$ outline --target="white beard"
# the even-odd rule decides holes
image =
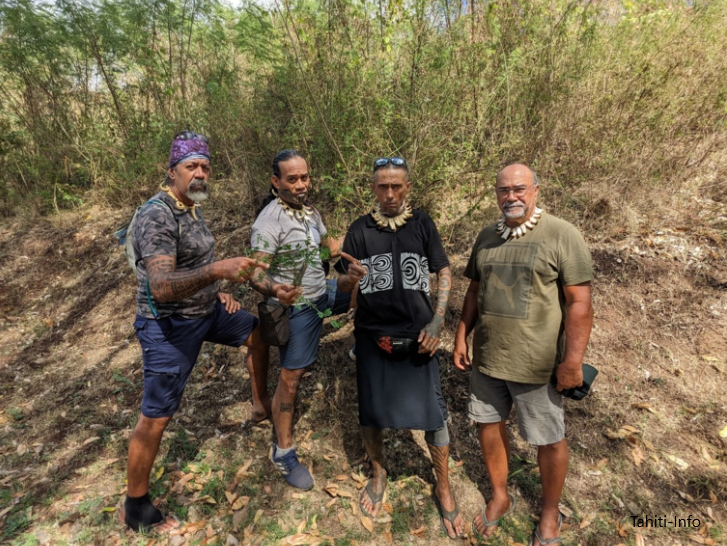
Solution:
[[[196,203],[199,203],[208,199],[209,197],[209,193],[205,191],[201,191],[189,192],[188,190],[187,195],[188,198]]]

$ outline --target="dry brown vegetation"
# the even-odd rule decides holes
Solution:
[[[317,188],[314,197],[332,231],[341,231],[371,203],[366,184],[373,157],[401,153],[413,166],[415,202],[432,213],[443,235],[457,281],[442,352],[443,387],[452,415],[452,468],[455,492],[469,521],[489,491],[473,427],[465,417],[467,377],[451,368],[452,335],[465,286],[461,276],[475,233],[498,216],[489,188],[501,163],[517,159],[535,166],[544,184],[540,204],[583,230],[594,256],[596,321],[587,358],[601,371],[592,396],[566,407],[572,458],[563,504],[565,545],[671,545],[727,543],[726,440],[718,435],[727,425],[727,202],[727,170],[726,3],[647,0],[637,2],[538,0],[523,3],[495,0],[462,11],[449,2],[280,2],[271,12],[250,6],[235,11],[207,1],[147,0],[99,0],[94,3],[0,2],[0,509],[0,542],[15,544],[326,544],[447,544],[430,493],[432,477],[421,435],[389,433],[386,446],[392,478],[386,514],[372,526],[361,520],[356,501],[367,471],[357,429],[354,366],[347,358],[352,328],[326,329],[319,360],[304,381],[297,411],[296,440],[318,483],[313,491],[300,494],[286,487],[267,459],[271,428],[242,433],[238,426],[250,411],[250,390],[239,351],[205,346],[180,411],[166,435],[154,471],[152,494],[186,524],[181,534],[171,538],[139,537],[125,532],[115,515],[124,491],[127,438],[134,425],[141,395],[141,355],[132,329],[134,281],[111,235],[159,183],[171,134],[187,125],[213,137],[215,192],[206,212],[221,256],[239,255],[247,247],[256,199],[268,190],[269,161],[280,148],[296,147],[308,155]],[[492,544],[526,544],[538,510],[539,488],[533,448],[515,441],[510,485],[523,500]],[[631,515],[699,517],[699,529],[633,528]],[[240,287],[236,295],[251,309],[257,296]]]

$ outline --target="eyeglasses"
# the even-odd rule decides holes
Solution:
[[[518,187],[511,188],[503,187],[495,188],[495,192],[499,198],[504,198],[508,197],[511,192],[514,196],[519,198],[524,196],[533,186],[516,186]]]
[[[174,140],[192,140],[197,139],[207,144],[210,142],[207,136],[191,131],[187,130],[178,133],[175,135]]]
[[[373,171],[375,172],[379,169],[389,164],[390,164],[396,167],[400,167],[409,170],[405,159],[400,157],[385,157],[374,160],[374,166]]]

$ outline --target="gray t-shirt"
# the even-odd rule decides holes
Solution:
[[[484,374],[500,379],[523,383],[544,384],[548,382],[556,366],[560,363],[565,351],[565,299],[562,286],[571,286],[591,281],[593,277],[590,253],[582,236],[572,224],[545,213],[534,229],[519,239],[504,240],[495,232],[495,224],[488,226],[479,234],[464,274],[468,278],[479,283],[478,302],[478,319],[474,330],[473,349],[473,364]]]
[[[214,262],[214,238],[204,222],[201,210],[197,207],[195,220],[190,211],[176,209],[174,200],[164,192],[160,192],[151,199],[162,200],[170,206],[151,202],[144,205],[137,215],[133,228],[132,240],[137,259],[142,258],[137,264],[137,278],[139,283],[137,293],[137,314],[149,318],[154,317],[149,305],[146,288],[147,276],[143,258],[159,255],[176,256],[176,271],[192,270]],[[190,318],[200,317],[213,312],[219,290],[219,282],[214,282],[187,298],[179,301],[162,303],[152,300],[160,318],[175,314]]]
[[[251,237],[252,251],[272,254],[272,262],[268,272],[275,282],[292,284],[306,261],[306,269],[302,278],[301,286],[304,297],[312,301],[326,293],[325,275],[320,256],[321,242],[328,234],[317,209],[308,219],[304,220],[289,216],[282,205],[275,199],[261,211],[252,228]]]

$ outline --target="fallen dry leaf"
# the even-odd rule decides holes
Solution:
[[[579,529],[583,529],[587,527],[592,523],[595,518],[595,514],[590,514],[586,516],[585,516],[579,525]]]
[[[682,470],[686,470],[689,466],[690,465],[680,458],[669,454],[665,454],[666,458],[673,463]]]
[[[410,530],[410,534],[417,537],[418,538],[424,538],[426,535],[426,526],[422,526],[418,528],[413,530]]]
[[[638,446],[633,448],[632,453],[632,457],[636,466],[640,467],[644,459],[644,455],[641,449]]]
[[[710,490],[709,493],[710,501],[714,504],[716,504],[718,502],[718,498],[714,493],[714,492]]]
[[[345,474],[341,474],[336,476],[336,480],[341,481],[345,481],[349,479],[349,476]]]
[[[643,537],[640,533],[636,533],[635,536],[635,546],[645,546],[644,538]]]
[[[374,526],[373,525],[373,521],[369,517],[362,515],[360,519],[362,524],[365,529],[371,533],[373,533]]]
[[[636,403],[631,405],[633,408],[638,409],[645,410],[655,414],[656,412],[651,404],[647,403]]]
[[[248,504],[250,500],[250,496],[239,496],[234,502],[231,506],[231,510],[235,511],[239,510]]]
[[[337,502],[338,498],[336,497],[333,498],[325,504],[326,509],[327,508],[331,508],[330,507]]]
[[[335,498],[338,494],[339,486],[336,484],[330,483],[325,486],[323,490],[331,496]]]
[[[307,520],[305,519],[304,519],[300,521],[297,527],[297,531],[298,533],[302,533],[304,530],[307,524]]]

